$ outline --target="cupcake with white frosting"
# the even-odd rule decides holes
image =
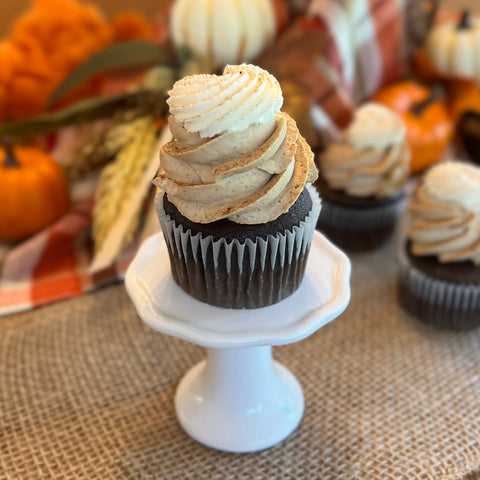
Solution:
[[[461,162],[451,161],[432,167],[426,174],[415,192],[409,205],[410,220],[407,230],[407,241],[399,256],[399,291],[401,303],[404,308],[420,320],[439,327],[457,330],[471,329],[480,326],[480,168]]]
[[[316,180],[317,174],[311,149],[300,134],[294,120],[280,111],[283,101],[281,89],[276,79],[266,71],[251,65],[226,66],[223,75],[193,75],[176,82],[169,94],[169,124],[173,139],[161,149],[159,175],[154,181],[158,188],[156,207],[169,251],[174,280],[188,293],[201,301],[227,308],[256,308],[276,303],[294,292],[301,283],[313,234],[320,209],[320,201],[314,188],[306,185]]]
[[[358,109],[353,120],[337,141],[333,142],[318,158],[320,176],[315,185],[320,191],[323,201],[323,208],[319,219],[318,228],[343,248],[350,251],[370,249],[379,245],[389,238],[403,209],[404,187],[410,173],[410,152],[406,140],[406,130],[402,119],[393,111],[379,104],[368,103]]]

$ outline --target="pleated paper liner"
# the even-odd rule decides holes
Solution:
[[[471,330],[480,326],[480,266],[479,268],[478,281],[455,281],[437,277],[427,272],[423,271],[417,266],[412,263],[407,250],[408,246],[404,241],[398,253],[398,293],[401,306],[408,312],[421,322],[443,329],[456,330]],[[448,269],[449,265],[445,263],[444,268]]]
[[[200,231],[194,234],[167,214],[163,206],[163,192],[158,193],[156,199],[156,207],[168,249],[173,277],[176,283],[189,294],[201,301],[214,305],[227,308],[259,308],[279,302],[297,290],[303,278],[313,235],[322,204],[314,187],[307,185],[307,190],[312,202],[311,209],[298,224],[289,229],[264,236],[253,236],[240,241],[235,238],[229,241],[224,238],[215,239],[211,234],[205,235]]]
[[[392,235],[399,219],[403,212],[405,204],[405,196],[403,192],[399,192],[391,197],[383,199],[349,197],[341,192],[331,190],[320,177],[315,184],[322,198],[322,210],[320,214],[317,228],[323,233],[334,243],[349,252],[364,251],[376,248],[386,242]]]

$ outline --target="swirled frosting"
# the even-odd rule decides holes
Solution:
[[[435,255],[440,262],[452,262],[468,260],[479,266],[480,262],[480,168],[465,163],[452,161],[437,165],[430,169],[417,189],[408,208],[411,214],[411,221],[406,233],[411,241],[411,250],[414,255],[424,256],[429,255]]]
[[[211,137],[226,132],[240,131],[255,123],[265,123],[273,119],[275,114],[279,112],[283,102],[283,98],[280,86],[277,80],[266,71],[252,65],[226,65],[222,76],[212,75],[198,75],[188,76],[178,81],[169,92],[170,97],[167,101],[170,112],[178,122],[182,123],[186,131],[190,133],[199,133],[201,138]]]
[[[368,103],[358,109],[352,122],[342,134],[338,141],[332,143],[319,158],[322,175],[329,186],[333,189],[343,190],[350,195],[360,197],[374,196],[380,198],[390,196],[402,188],[409,175],[410,151],[406,143],[404,123],[396,113],[380,104]]]
[[[225,218],[241,224],[267,223],[289,210],[300,194],[306,182],[312,182],[316,179],[317,173],[311,149],[300,134],[294,120],[286,114],[278,111],[283,101],[278,83],[274,77],[258,67],[248,65],[226,66],[224,76],[198,75],[179,80],[170,92],[170,110],[169,125],[174,139],[162,147],[160,154],[160,170],[154,184],[167,193],[169,199],[184,216],[197,223],[208,223]]]

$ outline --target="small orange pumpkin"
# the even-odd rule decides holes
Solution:
[[[372,100],[382,103],[397,112],[404,120],[407,132],[407,140],[412,151],[411,168],[412,173],[418,173],[437,161],[452,137],[453,131],[453,124],[445,104],[439,99],[434,90],[430,89],[411,80],[405,80],[388,86],[379,91]]]
[[[70,204],[69,187],[61,167],[46,153],[38,148],[17,146],[13,149],[9,144],[0,148],[0,239],[8,241],[20,240],[40,231],[54,222],[69,210]]]

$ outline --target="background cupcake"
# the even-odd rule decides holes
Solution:
[[[320,173],[319,178],[315,184],[322,196],[323,205],[318,224],[318,228],[340,246],[349,251],[364,250],[380,245],[390,236],[403,209],[403,188],[409,174],[410,151],[405,141],[405,126],[400,117],[390,109],[376,103],[368,103],[358,109],[352,122],[337,141],[332,143],[318,158]]]
[[[408,240],[399,255],[399,287],[400,301],[404,308],[420,320],[435,326],[457,330],[474,328],[480,325],[480,169],[465,163],[457,162],[446,162],[430,169],[417,189],[409,206],[411,219],[407,232]]]
[[[160,189],[156,199],[157,210],[169,251],[173,277],[185,291],[198,299],[214,305],[230,308],[256,308],[278,302],[295,291],[301,283],[313,234],[320,209],[320,201],[314,187],[305,188],[306,183],[314,181],[318,175],[311,150],[300,134],[293,119],[280,111],[283,99],[279,84],[268,72],[252,65],[226,66],[222,76],[212,75],[194,75],[178,81],[169,93],[170,118],[168,122],[174,139],[162,148],[160,156],[160,171],[155,183]]]

